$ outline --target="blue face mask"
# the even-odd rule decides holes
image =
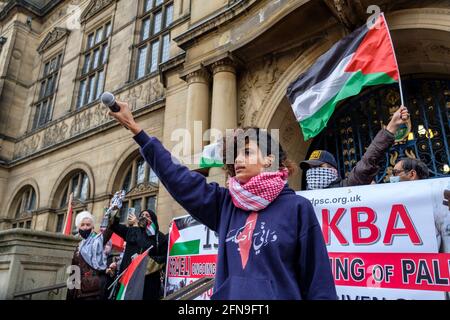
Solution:
[[[390,177],[390,183],[397,183],[401,182],[400,179],[400,177],[398,176],[394,176]]]

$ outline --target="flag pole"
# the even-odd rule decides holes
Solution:
[[[396,54],[395,49],[393,42],[388,24],[384,14],[384,12],[382,12],[381,15],[384,22],[388,30],[388,35],[391,43],[392,49],[394,53],[394,57],[396,65],[399,75],[399,86],[401,102],[401,105],[406,107],[404,99],[403,89],[400,71]]]

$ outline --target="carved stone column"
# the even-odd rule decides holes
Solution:
[[[226,59],[216,62],[212,65],[213,75],[213,92],[211,122],[211,128],[217,129],[225,133],[225,129],[235,129],[237,126],[237,89],[236,68],[236,64],[229,59]]]
[[[224,135],[227,129],[236,129],[238,124],[237,116],[238,112],[237,91],[236,64],[228,58],[216,62],[212,65],[213,75],[213,91],[211,119],[211,129],[220,130]],[[210,176],[223,175],[223,171],[219,168],[213,168],[210,172]],[[211,136],[211,143],[215,143],[216,137]]]
[[[203,145],[194,145],[194,126],[195,122],[202,122],[202,133],[209,129],[210,122],[209,119],[209,85],[210,77],[208,72],[204,69],[200,69],[187,75],[186,80],[188,84],[188,91],[186,111],[186,127],[189,131],[191,135],[191,154],[197,154],[202,152]]]

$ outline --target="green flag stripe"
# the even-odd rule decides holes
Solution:
[[[222,161],[211,159],[204,158],[202,157],[200,161],[200,168],[208,168],[219,167],[223,167],[224,165]]]
[[[355,96],[359,94],[365,86],[370,86],[395,83],[398,82],[385,73],[376,73],[365,75],[360,71],[358,71],[348,80],[336,96],[335,96],[330,100],[313,116],[300,122],[303,132],[305,141],[315,137],[327,126],[328,122],[333,114],[338,103],[352,96]]]
[[[122,283],[120,286],[119,292],[117,296],[117,299],[115,300],[124,300],[125,288],[125,287]]]
[[[176,256],[191,255],[195,255],[200,253],[200,240],[195,240],[186,242],[179,243],[175,243],[172,248],[170,252],[170,256]]]

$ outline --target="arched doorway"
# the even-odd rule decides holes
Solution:
[[[386,155],[385,159],[380,164],[380,171],[376,178],[377,183],[386,182],[389,177],[396,162],[400,159],[405,157],[420,159],[425,162],[430,170],[432,177],[439,177],[450,176],[450,154],[449,150],[450,140],[450,80],[446,79],[431,77],[409,76],[403,83],[406,104],[411,114],[411,125],[410,132],[405,132],[396,142]],[[369,89],[357,97],[348,100],[339,106],[328,126],[319,136],[314,139],[308,151],[307,159],[314,150],[327,150],[334,154],[338,163],[338,169],[343,177],[348,175],[362,157],[364,153],[379,130],[389,122],[391,116],[401,103],[397,84]],[[302,186],[305,187],[304,177]]]
[[[386,13],[394,44],[402,78],[404,82],[407,106],[414,112],[412,122],[412,133],[404,144],[397,143],[397,152],[387,157],[384,170],[376,179],[382,183],[389,173],[389,162],[404,156],[423,158],[433,172],[433,176],[445,175],[448,168],[448,93],[448,82],[450,78],[450,40],[447,21],[448,9],[427,8],[425,2],[420,9],[404,6]],[[344,35],[340,34],[341,28],[338,24],[329,26],[327,32],[316,38],[310,33],[309,38],[316,39],[309,43],[293,38],[286,50],[274,50],[266,43],[279,43],[279,38],[283,33],[282,24],[292,25],[286,17],[280,21],[280,27],[262,35],[237,53],[242,53],[241,58],[247,62],[253,62],[251,55],[256,59],[270,50],[266,56],[277,63],[268,64],[268,75],[276,75],[266,80],[263,67],[251,69],[251,64],[247,64],[253,77],[242,77],[241,85],[244,97],[263,97],[241,106],[244,114],[251,117],[250,125],[272,129],[280,129],[280,140],[292,160],[298,163],[308,157],[312,149],[322,146],[320,140],[324,133],[313,141],[305,142],[290,106],[285,97],[287,88],[301,74],[310,68],[313,63]],[[358,144],[348,149],[351,156],[348,160],[342,157],[342,175],[350,171],[360,157],[360,151],[368,147],[362,142],[371,140],[382,125],[388,123],[388,118],[400,104],[397,85],[392,86],[369,88],[353,99],[344,101],[329,124],[329,128],[335,125],[340,110],[347,110],[353,104],[375,104],[376,108],[380,108],[380,102],[383,97],[390,103],[385,102],[385,107],[377,111],[377,125],[370,123],[372,132],[366,131],[357,139],[350,137],[347,141]],[[297,190],[302,189],[303,172],[290,180],[290,186]],[[368,115],[363,119],[363,115],[357,114],[360,118],[358,129],[367,121]],[[322,138],[322,145],[331,143],[330,139]],[[351,121],[358,118],[351,113],[347,114]],[[437,110],[441,110],[433,117],[429,113]],[[261,84],[270,83],[267,87],[261,87]],[[293,12],[294,21],[298,13]],[[361,106],[353,110],[362,110]]]

